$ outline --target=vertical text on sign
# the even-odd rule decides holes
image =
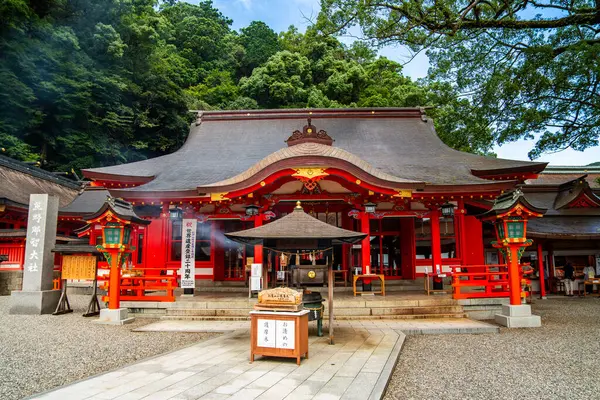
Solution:
[[[274,320],[258,319],[257,326],[257,346],[261,347],[286,349],[295,350],[295,321],[283,320]]]
[[[30,211],[25,261],[25,269],[29,272],[38,273],[41,265],[41,260],[42,256],[41,251],[41,242],[44,236],[44,227],[41,222],[45,221],[46,211],[43,202],[36,199],[30,206]]]
[[[196,219],[184,219],[182,226],[182,235],[181,280],[181,288],[195,288],[195,258],[196,236],[196,226],[197,222]]]
[[[278,348],[289,349],[295,349],[295,321],[281,320],[283,321],[276,321],[276,345]]]
[[[262,319],[258,319],[257,330],[258,328],[257,337],[257,346],[261,347],[276,348],[276,329],[275,325],[276,321],[272,320]]]

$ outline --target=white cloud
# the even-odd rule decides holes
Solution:
[[[252,6],[252,0],[237,0],[237,2],[242,4],[246,9],[250,10]]]
[[[582,152],[577,151],[570,149],[555,153],[542,154],[542,157],[533,161],[548,162],[552,165],[586,165],[595,162],[600,161],[600,147],[595,147],[589,148]],[[523,160],[529,160],[526,153],[533,148],[535,142],[532,140],[524,140],[522,139],[515,142],[508,143],[500,147],[496,145],[493,150],[497,153],[498,157],[503,158]]]

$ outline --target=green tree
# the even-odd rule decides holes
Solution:
[[[272,56],[263,66],[256,68],[250,77],[240,79],[240,90],[247,96],[256,100],[260,107],[275,108],[283,106],[292,107],[304,107],[308,97],[308,89],[312,82],[309,59],[299,54],[286,51],[281,51]]]
[[[131,161],[174,149],[182,143],[187,126],[185,101],[180,83],[184,81],[171,65],[182,61],[164,42],[165,21],[156,13],[153,0],[141,0],[119,4],[109,0],[90,2],[31,2],[12,0],[0,7],[2,20],[7,22],[0,36],[0,85],[9,89],[0,94],[0,146],[6,148],[9,155],[23,159],[40,159],[45,167],[62,170]]]
[[[267,25],[263,22],[259,21],[253,21],[249,26],[241,29],[240,42],[245,51],[241,61],[239,76],[247,76],[251,74],[253,69],[263,64],[274,54],[280,50],[278,35]]]
[[[415,51],[426,49],[434,67],[430,77],[434,80],[453,83],[457,92],[477,107],[494,130],[494,139],[499,143],[516,140],[523,137],[530,138],[535,134],[542,134],[530,156],[534,158],[547,151],[556,151],[569,147],[578,150],[597,145],[600,132],[600,99],[598,88],[600,69],[600,2],[590,0],[546,0],[486,1],[472,0],[450,1],[392,0],[385,2],[354,0],[324,0],[319,18],[319,27],[329,33],[338,33],[359,24],[366,38],[375,40],[382,44],[393,42],[407,45]]]

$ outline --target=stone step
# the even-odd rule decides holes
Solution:
[[[399,315],[382,315],[360,316],[350,316],[338,315],[333,318],[336,320],[378,320],[385,319],[389,320],[404,319],[427,319],[450,318],[464,318],[467,316],[463,313],[451,313],[447,314],[421,314]]]
[[[387,320],[410,319],[428,319],[451,318],[465,318],[465,313],[450,313],[448,314],[422,314],[400,315],[384,315],[374,316],[370,315],[362,316],[347,316],[339,315],[335,317],[335,320]],[[160,320],[202,321],[249,321],[251,317],[247,316],[162,316]],[[324,320],[327,321],[327,316],[324,316]]]
[[[442,306],[459,305],[458,301],[451,298],[443,298],[432,296],[416,300],[400,299],[389,300],[384,297],[378,296],[359,296],[347,298],[336,298],[334,295],[334,300],[336,307],[349,308],[377,308],[382,307],[386,308],[401,307]],[[170,309],[224,309],[228,308],[239,309],[247,308],[252,309],[253,305],[257,303],[257,299],[249,299],[239,300],[210,301],[179,301]],[[328,301],[325,297],[325,305]]]
[[[386,308],[371,308],[372,315],[397,315],[420,314],[436,314],[459,313],[465,312],[462,306],[451,305],[453,306],[436,306],[414,307]]]
[[[464,313],[463,306],[427,306],[423,307],[405,307],[383,308],[376,307],[366,308],[353,308],[335,307],[335,316],[366,316],[370,315],[374,316],[387,315],[412,315],[429,314],[433,315],[438,314]],[[326,307],[325,311],[325,315],[328,315],[328,311]]]
[[[238,309],[166,309],[166,316],[247,316],[248,314],[254,308],[242,308]]]
[[[193,321],[249,321],[251,316],[247,316],[163,316],[159,319],[164,320],[172,320]]]
[[[435,306],[413,307],[395,307],[391,308],[377,307],[335,307],[335,316],[371,316],[406,315],[439,315],[456,313],[465,314],[462,306],[451,305],[453,306]],[[180,308],[176,309],[171,308],[166,310],[166,316],[173,317],[228,317],[226,316],[239,317],[246,316],[254,308],[202,309],[184,309]],[[325,306],[325,316],[328,316],[328,310]]]

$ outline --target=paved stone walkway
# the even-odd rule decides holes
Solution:
[[[140,331],[224,331],[224,335],[180,350],[156,357],[39,395],[32,398],[66,400],[83,399],[156,400],[163,399],[180,400],[203,399],[292,399],[315,399],[319,400],[342,399],[378,399],[382,397],[399,355],[406,333],[493,333],[498,331],[497,327],[477,321],[447,319],[436,320],[387,321],[381,320],[341,321],[335,323],[335,344],[330,346],[325,323],[324,337],[317,338],[314,323],[310,323],[309,351],[310,357],[297,366],[294,359],[259,357],[253,363],[249,363],[249,321],[214,322],[210,321],[162,321],[143,327]]]

